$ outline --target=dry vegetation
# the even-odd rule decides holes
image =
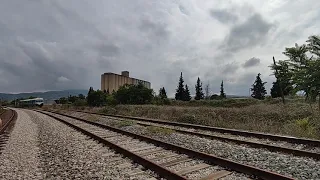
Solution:
[[[301,137],[314,138],[320,139],[320,114],[315,105],[310,106],[309,104],[296,101],[291,101],[285,105],[281,104],[279,100],[255,101],[256,100],[225,100],[223,101],[209,101],[199,106],[200,102],[195,102],[187,103],[180,102],[179,106],[175,104],[163,106],[151,105],[125,105],[109,106],[102,108],[81,108],[84,110],[95,112],[102,112],[106,114],[112,114],[143,117],[173,121],[206,125],[213,126],[263,132]],[[71,107],[59,107],[66,109]]]

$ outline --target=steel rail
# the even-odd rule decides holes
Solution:
[[[169,149],[173,150],[177,152],[183,153],[195,158],[203,160],[212,164],[219,165],[226,168],[242,173],[255,176],[267,180],[292,180],[293,178],[285,176],[272,172],[264,170],[251,166],[242,164],[237,162],[222,158],[209,154],[193,150],[179,146],[169,143],[158,140],[126,131],[106,125],[90,121],[80,118],[60,113],[54,112],[50,112],[52,113],[71,118],[76,119],[80,121],[106,129],[129,136],[144,141]],[[36,111],[44,114],[48,115],[50,114],[40,111]]]
[[[155,163],[142,157],[137,154],[130,151],[107,140],[88,131],[78,126],[64,120],[60,118],[54,116],[50,114],[39,111],[37,111],[57,120],[69,126],[98,141],[115,150],[115,151],[120,153],[129,158],[148,169],[149,169],[159,174],[160,176],[170,180],[170,179],[175,180],[186,180],[188,179],[175,173],[166,168],[162,167]]]
[[[288,136],[275,135],[266,133],[255,132],[251,132],[249,131],[232,129],[215,127],[211,126],[207,126],[194,124],[185,123],[173,122],[148,118],[136,117],[129,116],[113,115],[106,114],[100,113],[95,113],[83,111],[76,110],[76,112],[88,113],[112,117],[123,118],[141,121],[148,122],[156,123],[160,124],[176,126],[190,128],[201,130],[211,131],[230,134],[243,136],[248,137],[252,137],[264,139],[268,139],[276,141],[284,141],[292,143],[310,145],[320,147],[320,140],[301,138],[299,138]]]
[[[228,142],[232,142],[238,144],[243,144],[256,148],[264,148],[274,152],[280,152],[297,156],[314,158],[315,159],[320,160],[320,154],[318,153],[302,150],[298,150],[296,149],[283,147],[279,146],[253,142],[249,141],[234,139],[226,137],[222,137],[220,136],[207,134],[196,132],[189,131],[168,127],[164,127],[165,128],[173,130],[179,133],[191,135],[195,135],[195,136],[218,140]],[[139,125],[144,126],[148,126],[163,127],[160,125],[148,124],[141,122],[135,122]],[[93,114],[94,113],[84,112],[89,114]],[[107,117],[109,117],[105,115],[101,115]],[[54,111],[49,111],[52,112]]]
[[[2,134],[10,124],[17,116],[17,112],[11,109],[8,110],[11,111],[12,115],[11,113],[11,116],[7,122],[1,127],[0,128],[0,134]],[[5,113],[3,111],[3,113],[1,115]]]

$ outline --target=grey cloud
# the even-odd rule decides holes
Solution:
[[[180,5],[179,4],[179,9],[182,14],[189,15],[189,13],[184,6]]]
[[[141,22],[140,27],[139,25],[140,30],[141,30],[148,33],[155,35],[156,37],[163,38],[167,37],[169,33],[166,29],[166,25],[162,23],[160,23],[152,22],[151,20],[147,19],[142,19]]]
[[[227,51],[232,52],[236,52],[240,50],[255,46],[260,44],[263,43],[268,33],[272,26],[273,25],[269,23],[263,19],[261,15],[256,13],[248,18],[247,20],[240,24],[238,24],[232,27],[229,34],[227,35],[223,44],[220,48]]]
[[[232,73],[232,74],[234,73],[239,69],[239,65],[235,63],[232,63],[225,65],[222,70],[223,75],[224,74],[228,74]]]
[[[238,16],[237,16],[231,12],[230,13],[227,9],[221,10],[223,9],[214,9],[210,11],[210,14],[211,16],[219,21],[224,24],[229,23],[234,23],[238,21]]]
[[[260,59],[258,58],[253,57],[251,58],[245,62],[242,66],[245,68],[256,66],[260,64]]]
[[[211,1],[207,1],[208,6],[200,6],[198,1],[184,1],[182,5],[176,1],[167,0],[157,1],[140,0],[133,3],[129,0],[121,0],[116,2],[108,0],[67,0],[27,1],[11,0],[0,3],[0,91],[7,92],[17,92],[39,90],[53,90],[71,88],[87,89],[90,85],[96,89],[100,88],[100,75],[105,72],[113,72],[118,73],[122,70],[129,70],[131,76],[151,81],[153,89],[157,92],[163,85],[167,90],[169,94],[174,95],[180,73],[183,72],[185,81],[193,94],[197,76],[205,83],[209,82],[212,89],[219,91],[221,80],[225,80],[226,92],[232,94],[245,94],[255,78],[255,74],[247,80],[239,80],[239,82],[229,82],[228,79],[243,76],[243,72],[238,68],[244,65],[237,61],[237,57],[252,57],[249,52],[239,50],[254,47],[260,45],[273,52],[279,50],[279,44],[270,43],[270,39],[278,39],[274,34],[269,33],[271,24],[258,14],[251,16],[256,7],[250,9],[243,3],[224,4],[231,8],[225,10],[219,6],[210,6]],[[224,26],[209,18],[210,7],[218,8],[210,13],[221,22],[226,22],[228,26]],[[298,38],[283,37],[283,43],[290,43]],[[216,29],[219,34],[208,44],[212,34]],[[225,36],[225,43],[219,46],[220,38]],[[264,56],[259,49],[256,54],[264,60]],[[268,13],[262,12],[266,18],[268,18]],[[262,66],[259,71],[264,72]],[[276,16],[272,16],[277,22]],[[299,37],[304,35],[300,32]],[[282,22],[278,22],[280,27]]]

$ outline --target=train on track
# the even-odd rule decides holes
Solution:
[[[20,100],[19,102],[19,106],[22,107],[32,107],[36,106],[41,107],[43,106],[44,102],[43,98],[32,98],[34,99],[30,99]]]

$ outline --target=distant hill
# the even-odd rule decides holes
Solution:
[[[41,92],[23,93],[12,94],[8,93],[0,93],[0,100],[13,100],[19,98],[27,98],[31,96],[36,97],[44,98],[45,101],[52,101],[56,99],[58,99],[62,97],[67,97],[70,95],[75,95],[82,94],[86,96],[88,92],[88,90],[64,90],[60,91],[53,91]]]

